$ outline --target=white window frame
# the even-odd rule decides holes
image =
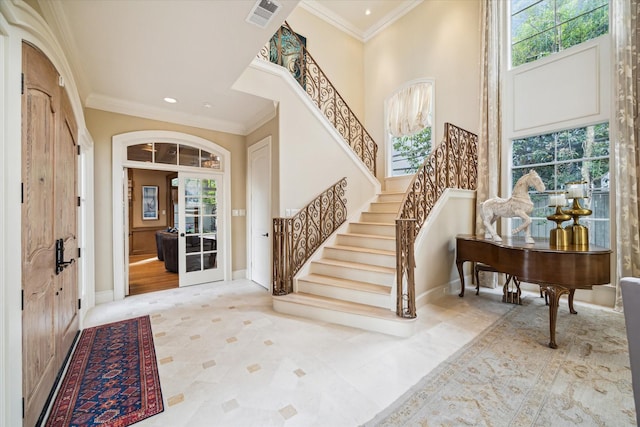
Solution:
[[[612,121],[612,98],[611,87],[612,83],[611,42],[610,34],[606,34],[529,63],[511,67],[511,44],[510,1],[507,6],[502,9],[503,47],[502,57],[507,59],[502,64],[501,74],[505,77],[501,79],[503,96],[502,111],[502,133],[501,156],[504,160],[501,167],[501,193],[506,197],[512,193],[512,140],[550,133],[567,129],[583,127]],[[589,58],[595,58],[593,65],[596,69],[593,76],[597,89],[589,100],[593,108],[589,111],[584,111],[562,120],[549,120],[518,127],[516,124],[518,111],[524,111],[520,108],[526,101],[519,101],[516,94],[518,79],[533,76],[534,82],[536,73],[544,73],[547,67],[562,67],[577,58],[586,57],[594,52]],[[610,234],[612,240],[615,235],[615,205],[610,199]],[[512,230],[511,219],[502,219],[502,230]],[[611,147],[610,152],[610,164],[612,167],[614,153]],[[615,137],[610,134],[610,142]],[[611,196],[614,189],[610,186]],[[550,98],[549,103],[556,102]],[[610,24],[611,29],[611,16],[609,16]]]
[[[421,83],[430,83],[432,87],[432,98],[431,103],[432,107],[431,122],[431,128],[432,150],[437,146],[436,118],[436,110],[435,106],[436,94],[435,78],[427,78],[426,77],[412,80],[404,83],[398,87],[385,99],[384,106],[384,116],[385,124],[384,128],[385,140],[385,155],[386,159],[385,164],[385,178],[403,178],[411,175],[402,175],[392,176],[392,154],[393,138],[386,128],[387,112],[388,101],[396,94],[400,91],[411,86]]]

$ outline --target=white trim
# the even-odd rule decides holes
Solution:
[[[269,185],[268,209],[268,214],[272,216],[273,175],[272,177],[272,137],[270,135],[247,148],[247,181],[246,204],[246,238],[247,252],[246,257],[247,261],[246,266],[247,278],[252,281],[253,271],[253,256],[252,258],[253,240],[252,230],[253,207],[251,201],[251,195],[253,191],[252,180],[253,169],[251,160],[254,153],[258,150],[267,147],[269,152],[269,166],[268,177]],[[271,291],[271,280],[268,285]],[[269,240],[272,241],[273,237],[272,235]],[[270,251],[272,257],[273,255]]]
[[[387,129],[387,105],[390,98],[400,91],[413,85],[419,83],[431,83],[432,87],[432,100],[431,104],[432,108],[431,121],[431,150],[434,150],[440,142],[437,138],[436,119],[436,102],[436,83],[435,78],[425,77],[421,78],[418,78],[404,83],[392,91],[390,95],[386,97],[383,107],[384,126],[383,127],[384,136],[385,172],[385,179],[394,178],[403,178],[412,174],[393,176],[391,174],[392,170],[391,165],[392,149],[391,136]]]
[[[111,289],[106,291],[100,291],[95,293],[95,305],[98,305],[114,301],[114,293]]]
[[[232,280],[247,279],[247,270],[245,269],[241,269],[243,270],[236,270],[232,272]]]
[[[223,228],[224,243],[223,250],[225,254],[223,266],[224,272],[224,280],[231,280],[231,267],[232,255],[231,240],[232,236],[231,231],[231,154],[228,150],[211,141],[192,135],[180,132],[152,130],[125,133],[112,136],[112,165],[113,249],[114,285],[113,296],[114,300],[120,300],[125,297],[124,236],[123,212],[124,192],[122,186],[122,172],[124,167],[159,170],[176,171],[202,172],[204,169],[174,165],[167,165],[156,163],[135,162],[126,160],[126,146],[151,142],[173,142],[220,153],[222,160],[222,171],[217,171],[223,173],[223,200],[225,209],[221,212],[223,223],[230,225]]]
[[[319,1],[313,0],[304,0],[299,3],[299,6],[352,37],[364,43],[368,41],[383,31],[423,2],[423,0],[417,0],[407,1],[381,18],[373,25],[363,31],[348,21],[324,6]]]
[[[21,142],[21,103],[20,84],[22,68],[22,41],[29,42],[42,51],[51,61],[64,80],[78,129],[79,144],[84,148],[92,145],[86,126],[76,84],[63,48],[43,18],[26,3],[20,0],[0,1],[0,34],[5,36],[0,43],[0,74],[2,81],[0,92],[0,145],[2,152],[2,170],[0,181],[2,192],[0,207],[2,254],[0,281],[3,302],[0,306],[0,397],[0,425],[15,426],[22,425],[22,323],[20,293],[21,283],[21,171],[22,159]],[[94,271],[90,256],[80,258],[79,293],[93,285]],[[84,211],[78,234],[85,239],[90,239],[94,230],[83,227],[92,227],[92,208]],[[78,188],[87,188],[88,182],[82,182],[86,176],[78,176]],[[94,168],[88,165],[87,174]]]
[[[320,124],[330,133],[335,140],[340,142],[339,147],[352,159],[354,163],[364,174],[374,187],[376,194],[380,192],[381,185],[380,182],[358,157],[354,151],[335,128],[314,103],[305,91],[293,77],[289,71],[283,67],[271,63],[262,59],[254,58],[249,67],[280,77],[289,85],[292,90],[297,92],[300,100],[317,119]]]

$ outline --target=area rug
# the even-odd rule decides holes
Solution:
[[[556,339],[559,349],[549,349],[549,320],[548,309],[541,298],[527,297],[523,304],[510,311],[482,334],[425,377],[394,403],[364,425],[369,426],[610,426],[636,425],[628,350],[623,314],[584,306],[576,306],[578,315],[570,315],[565,304],[561,305],[558,315]]]
[[[46,427],[86,426],[125,427],[163,411],[163,404],[149,315],[127,320],[85,329],[82,333],[54,402],[46,423]]]

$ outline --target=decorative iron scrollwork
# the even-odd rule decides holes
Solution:
[[[285,295],[293,291],[293,278],[303,265],[328,237],[341,225],[346,221],[347,216],[345,192],[347,183],[345,177],[327,189],[291,218],[273,218],[273,295]]]
[[[475,190],[477,186],[477,135],[445,122],[445,139],[430,154],[416,173],[405,194],[396,221],[396,251],[397,263],[396,280],[397,288],[396,303],[396,312],[398,316],[412,318],[416,316],[415,299],[415,284],[414,279],[415,261],[412,256],[415,240],[424,222],[446,188],[455,188]]]
[[[294,78],[304,89],[313,102],[340,134],[374,176],[376,175],[377,144],[369,134],[317,63],[307,50],[303,39],[293,31],[286,21],[272,38],[269,43],[260,50],[258,57],[284,67],[289,71]]]

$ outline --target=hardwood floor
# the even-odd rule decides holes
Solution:
[[[141,255],[133,255],[129,256],[129,295],[135,295],[162,290],[177,288],[179,277],[177,273],[172,273],[165,270],[164,262],[158,260],[155,254],[145,254]]]

